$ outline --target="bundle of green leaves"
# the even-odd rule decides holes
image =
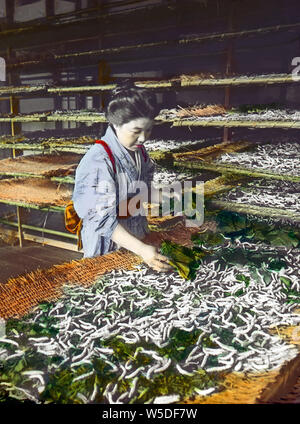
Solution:
[[[170,241],[163,241],[161,245],[161,253],[169,258],[169,263],[178,271],[179,275],[188,280],[194,280],[196,276],[196,269],[199,269],[201,259],[207,254],[202,249],[196,246],[192,249],[188,248],[189,247],[179,245]]]

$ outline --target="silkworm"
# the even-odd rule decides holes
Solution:
[[[113,403],[117,404],[122,403],[121,401],[127,398],[129,394],[129,392],[124,392],[126,393],[121,394],[116,401],[116,402]]]
[[[47,356],[51,356],[55,355],[56,351],[55,353],[55,350],[47,351],[42,350],[38,348],[37,351],[39,353],[41,353]]]
[[[11,360],[13,358],[17,357],[24,356],[24,352],[22,351],[18,353],[16,353],[14,354],[6,357],[6,360]]]
[[[84,289],[76,290],[76,307],[70,315],[65,314],[65,303],[61,304],[54,315],[63,317],[60,327],[60,332],[54,339],[30,338],[31,345],[48,355],[58,351],[66,358],[57,367],[69,360],[71,368],[87,363],[91,364],[94,357],[100,358],[124,379],[135,378],[136,386],[127,393],[118,393],[119,384],[114,386],[113,391],[108,386],[107,399],[127,402],[133,394],[138,384],[139,373],[144,373],[147,379],[171,366],[155,349],[149,350],[138,347],[133,355],[135,359],[139,352],[150,356],[155,363],[145,367],[133,368],[133,363],[130,359],[125,363],[114,364],[108,359],[115,351],[109,347],[103,348],[95,346],[95,340],[100,338],[105,340],[118,335],[127,343],[154,342],[157,347],[167,347],[172,329],[178,329],[188,332],[196,330],[203,332],[191,347],[191,351],[187,358],[179,364],[178,372],[185,372],[191,375],[200,367],[208,371],[214,370],[231,369],[236,371],[255,370],[260,366],[269,369],[282,363],[297,353],[288,346],[284,351],[278,339],[271,337],[266,331],[271,325],[299,323],[300,317],[290,312],[292,305],[286,305],[281,293],[282,285],[279,273],[270,272],[272,282],[266,287],[263,275],[258,276],[261,281],[255,282],[252,278],[248,266],[240,268],[234,266],[222,268],[218,262],[206,258],[197,272],[196,280],[187,283],[177,276],[154,276],[142,266],[138,272],[115,272],[106,276],[107,280],[99,289]],[[290,249],[288,259],[286,249],[280,249],[288,265],[284,272],[299,291],[296,272],[300,264],[300,254]],[[81,338],[77,346],[83,350],[73,358],[69,351],[73,346],[71,337],[76,334]],[[264,245],[236,242],[237,247],[257,251],[265,249]],[[250,284],[247,289],[243,284],[236,284],[236,275],[242,273],[250,277]],[[150,305],[155,307],[151,315],[134,318],[132,311],[144,311]],[[203,337],[209,337],[219,348],[210,348],[203,346]],[[225,296],[229,291],[233,295],[239,287],[244,287],[243,297]],[[230,330],[234,336],[230,343],[222,335],[223,329]],[[211,355],[218,359],[219,365],[212,368],[207,362]],[[233,342],[249,349],[245,352],[240,352],[231,346]],[[142,288],[156,288],[160,296],[158,301],[156,294],[143,291]],[[94,383],[93,393],[86,402],[93,402],[96,397],[97,387]],[[131,285],[135,289],[130,292],[122,288]],[[280,250],[268,247],[268,252]],[[7,349],[3,349],[1,355],[6,354]],[[249,314],[250,308],[256,315]],[[110,318],[105,317],[106,312],[110,314]],[[195,300],[199,300],[199,304],[195,306]],[[237,323],[236,319],[245,324]]]
[[[151,374],[153,373],[157,366],[157,364],[156,364],[152,366],[147,370],[146,377],[148,379],[150,379]]]
[[[40,382],[42,386],[41,388],[44,389],[45,387],[45,381],[42,374],[38,373],[30,373],[26,374],[26,372],[21,373],[28,376],[28,378],[33,379],[38,379]]]
[[[170,366],[171,362],[172,362],[170,358],[162,365],[162,366],[155,369],[154,373],[157,373],[165,371]]]
[[[79,381],[89,377],[95,373],[94,369],[93,371],[89,372],[90,373],[83,374],[73,379],[73,382]]]
[[[20,392],[25,394],[27,397],[29,399],[35,402],[38,400],[33,396],[31,394],[29,391],[22,388],[21,387],[13,386],[13,387],[6,389],[9,391],[16,390]]]
[[[240,361],[235,365],[234,370],[235,371],[237,372],[241,370],[242,366],[242,362]]]
[[[215,349],[211,348],[203,347],[203,352],[206,354],[214,356],[217,356],[223,353],[223,350],[221,349],[216,349],[218,348]]]
[[[197,388],[194,389],[194,390],[197,394],[202,396],[206,396],[212,393],[217,389],[215,388],[211,388],[203,390],[201,390]]]
[[[17,347],[19,347],[19,345],[16,341],[6,338],[0,338],[0,343],[3,342],[1,343],[5,343],[13,345]]]
[[[230,346],[224,344],[219,341],[219,338],[215,337],[214,338],[212,334],[211,337],[212,341],[219,345],[220,347],[226,351],[228,351],[234,353],[236,352],[236,349],[234,347]]]
[[[76,361],[83,358],[87,353],[87,345],[80,354],[75,356],[72,358],[74,362],[75,361]]]
[[[127,372],[126,368],[121,364],[119,365],[122,370],[122,374],[120,375],[119,380],[123,379],[125,376]]]
[[[222,365],[224,366],[215,367],[211,367],[206,369],[207,372],[217,372],[226,370],[230,368],[230,366],[228,365]]]
[[[141,371],[145,369],[145,368],[146,367],[142,366],[138,368],[130,374],[125,376],[126,380],[127,379],[131,378],[136,377],[137,374]]]
[[[180,373],[181,374],[189,376],[191,376],[194,374],[189,372],[188,372],[181,368],[179,364],[176,364],[176,367],[177,369]]]
[[[83,401],[85,404],[88,403],[88,399],[82,394],[81,393],[77,393],[76,397]]]

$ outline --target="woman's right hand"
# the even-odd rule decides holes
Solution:
[[[143,259],[145,263],[153,269],[159,272],[166,272],[171,270],[174,268],[168,263],[169,259],[165,256],[161,254],[160,254],[157,247],[145,244],[143,248],[139,254]]]

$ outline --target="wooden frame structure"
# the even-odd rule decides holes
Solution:
[[[132,45],[122,45],[111,48],[101,48],[101,37],[99,50],[83,51],[65,54],[54,54],[49,63],[63,63],[67,60],[72,60],[71,68],[79,58],[89,59],[90,63],[99,63],[99,59],[109,59],[113,61],[123,52],[152,50],[160,56],[159,50],[175,44],[179,50],[189,45],[200,46],[212,41],[228,41],[226,65],[222,77],[211,78],[199,77],[192,75],[183,78],[179,76],[170,80],[152,81],[135,81],[136,86],[158,91],[218,87],[224,90],[224,105],[228,110],[231,99],[231,87],[262,85],[269,86],[287,84],[296,84],[300,82],[300,78],[287,74],[251,75],[235,75],[233,67],[233,49],[232,40],[253,36],[260,36],[264,34],[285,31],[298,31],[300,23],[282,24],[250,29],[242,31],[236,31],[231,9],[228,15],[228,31],[223,33],[203,34],[196,36],[183,36],[176,40],[162,40]],[[20,133],[19,124],[23,122],[76,122],[105,123],[104,114],[82,111],[53,113],[40,113],[28,115],[18,114],[19,110],[18,103],[22,97],[41,95],[46,96],[58,96],[82,93],[96,95],[111,91],[117,84],[107,82],[99,75],[98,85],[66,86],[21,86],[15,76],[15,72],[24,68],[35,69],[35,65],[49,64],[41,60],[17,61],[14,55],[14,51],[11,47],[7,52],[8,66],[8,86],[0,88],[0,100],[10,99],[10,116],[0,116],[0,122],[6,122],[11,124],[11,132],[12,138]],[[13,11],[10,7],[8,19],[11,23],[9,28],[0,32],[0,40],[6,40],[9,45],[10,40],[15,40],[26,34],[36,33],[36,31],[53,30],[57,21],[63,26],[72,26],[74,22],[78,27],[78,19],[89,20],[89,13],[99,13],[95,19],[105,19],[110,17],[114,12],[103,13],[105,5],[86,10],[77,10],[69,14],[55,16],[47,1],[48,9],[48,17],[40,22],[23,26],[12,27],[12,15]],[[158,116],[156,124],[172,124],[172,127],[214,127],[223,129],[223,142],[231,139],[231,128],[269,128],[300,129],[300,121],[266,121],[202,119],[168,119]],[[18,150],[61,151],[68,151],[84,154],[89,146],[75,143],[71,148],[69,144],[48,142],[43,144],[20,142],[12,143],[0,143],[0,148],[10,148],[14,158]],[[175,160],[173,165],[208,170],[220,173],[235,173],[241,175],[247,174],[247,170],[239,169],[233,166],[229,167],[215,166],[201,162],[198,166],[180,162]],[[22,228],[26,228],[22,222],[21,207],[34,208],[33,204],[24,204],[16,202],[20,245],[22,245]],[[252,177],[262,176],[281,180],[282,176],[264,172],[251,172]],[[74,183],[73,177],[59,177],[51,177],[51,181]],[[120,5],[138,4],[137,0],[116,1]],[[118,11],[120,15],[128,16],[135,13],[134,9],[130,11]],[[13,176],[33,177],[28,174],[14,173]],[[174,3],[174,11],[179,4],[175,1],[169,1],[167,7]],[[64,23],[63,18],[73,17],[69,23]],[[298,181],[298,177],[291,177],[291,181]],[[153,8],[148,6],[144,8],[146,12]],[[166,7],[162,3],[153,7]],[[62,101],[56,100],[56,105],[60,106]],[[127,61],[121,58],[116,60]]]

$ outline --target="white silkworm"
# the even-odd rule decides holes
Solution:
[[[37,351],[39,353],[41,353],[47,356],[51,356],[55,355],[56,351],[55,353],[55,350],[44,351],[44,350],[38,348]]]
[[[185,370],[181,368],[179,364],[176,364],[176,367],[177,369],[180,373],[181,374],[189,376],[193,376],[193,373],[188,372]]]
[[[42,374],[36,373],[30,373],[26,374],[25,372],[21,373],[24,375],[28,375],[28,378],[33,379],[38,379],[40,382],[42,386],[43,389],[45,386],[45,381]]]
[[[16,353],[12,355],[8,356],[4,359],[9,360],[10,360],[17,357],[24,356],[24,352],[22,351],[17,353]]]
[[[25,394],[27,397],[29,399],[35,402],[37,402],[37,401],[36,397],[32,396],[30,392],[29,391],[22,388],[21,387],[13,386],[13,387],[6,389],[9,391],[16,390],[20,392]]]
[[[234,370],[236,372],[240,371],[242,367],[242,361],[240,361],[235,365]]]
[[[71,369],[84,364],[93,364],[93,358],[99,358],[117,374],[119,379],[134,379],[134,383],[128,393],[119,393],[119,383],[112,386],[107,386],[106,397],[110,403],[120,403],[124,398],[128,402],[137,390],[140,374],[144,375],[149,379],[169,368],[171,362],[180,374],[192,375],[197,369],[202,368],[209,372],[227,370],[232,370],[242,372],[269,369],[279,366],[297,353],[281,340],[268,334],[268,330],[271,326],[282,325],[297,325],[300,321],[300,317],[292,312],[293,305],[286,305],[286,298],[281,291],[283,286],[279,276],[284,275],[292,281],[294,291],[300,290],[297,273],[300,265],[300,250],[280,248],[238,241],[234,245],[251,252],[279,253],[287,264],[282,273],[270,271],[271,280],[266,286],[263,273],[259,272],[257,282],[252,277],[248,265],[240,267],[223,265],[212,257],[204,258],[193,282],[187,282],[175,274],[160,276],[153,275],[147,267],[140,267],[139,271],[116,271],[106,276],[106,280],[97,288],[76,288],[71,297],[72,312],[66,313],[65,302],[61,302],[49,311],[49,315],[61,318],[59,334],[55,338],[31,337],[27,340],[31,347],[48,356],[60,354],[64,358],[61,362],[48,367],[48,371],[59,368],[69,360]],[[174,360],[161,357],[155,349],[144,349],[138,344],[146,342],[154,343],[157,348],[164,348],[169,345],[172,332],[177,330],[189,333],[195,330],[201,333],[190,349],[190,354],[179,364]],[[127,363],[109,361],[116,352],[108,343],[105,347],[97,346],[97,340],[108,340],[117,337],[129,344],[137,344]],[[138,358],[139,352],[150,357],[152,361],[151,365],[135,367],[134,360]],[[1,357],[6,360],[6,356],[21,354],[12,343],[9,348],[1,349]],[[246,288],[243,282],[237,283],[237,274],[243,274],[250,278],[250,285]],[[99,387],[95,384],[85,403],[94,402]],[[218,361],[218,365],[212,367],[208,359],[212,356]],[[244,292],[243,296],[233,296],[239,288],[243,288]],[[243,352],[232,346],[233,342],[248,350]],[[149,306],[154,308],[151,314],[143,316]],[[70,354],[75,347],[82,350],[76,355]],[[38,311],[35,322],[39,322],[39,317],[46,315]],[[226,241],[225,246],[232,248],[232,242]],[[210,339],[212,346],[205,343],[206,339]],[[76,343],[74,336],[79,339]]]
[[[89,372],[90,373],[83,374],[73,379],[73,382],[79,381],[89,377],[95,373],[94,369],[93,371]]]
[[[126,393],[121,394],[118,399],[117,399],[115,403],[117,404],[122,403],[121,401],[126,398],[127,398],[129,394],[128,392],[124,392]]]
[[[217,389],[215,388],[211,388],[203,390],[201,390],[197,388],[194,389],[197,394],[202,396],[206,396],[212,393]]]
[[[139,372],[145,369],[145,368],[146,367],[142,366],[138,368],[130,374],[125,376],[126,379],[132,378],[137,376],[135,375],[138,375]]]
[[[231,367],[228,365],[222,365],[224,366],[216,367],[211,367],[206,369],[207,372],[217,372],[227,370]]]
[[[29,337],[28,340],[31,341],[36,341],[38,342],[45,341],[49,342],[49,337]]]
[[[157,364],[156,364],[152,366],[147,370],[146,377],[148,379],[150,379],[151,374],[153,373],[157,366]]]
[[[88,399],[82,394],[81,393],[77,393],[76,397],[83,401],[85,405],[87,402],[88,404]]]
[[[211,348],[203,347],[203,352],[206,354],[214,356],[217,356],[223,353],[224,351],[223,349]]]
[[[19,347],[19,345],[16,341],[6,338],[0,338],[0,343],[5,343],[13,345],[17,347]]]

